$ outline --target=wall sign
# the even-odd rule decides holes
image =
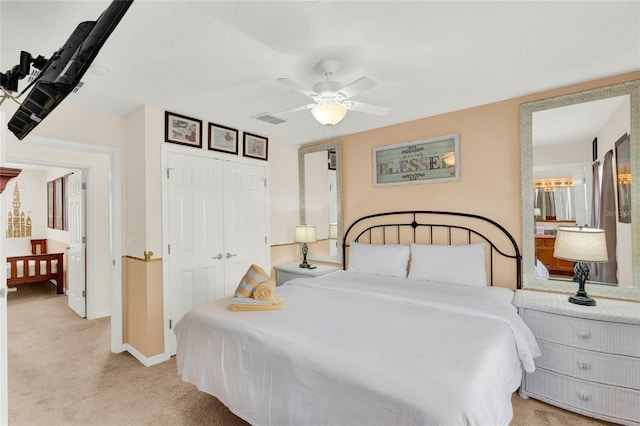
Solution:
[[[460,179],[459,134],[445,136],[409,142],[400,144],[374,148],[373,155],[374,185],[379,186],[455,181]]]

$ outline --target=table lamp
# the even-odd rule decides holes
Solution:
[[[586,262],[597,263],[603,263],[608,261],[606,239],[604,230],[593,228],[575,226],[577,227],[559,227],[557,230],[553,256],[557,258],[576,262],[574,268],[574,281],[579,282],[579,289],[575,296],[569,297],[569,302],[576,304],[588,306],[596,306],[596,300],[589,298],[585,290],[585,283],[589,275],[589,268]]]
[[[294,237],[294,241],[297,242],[302,243],[301,249],[303,256],[303,262],[298,266],[301,268],[309,268],[311,265],[307,261],[308,248],[307,243],[313,242],[317,242],[317,233],[315,225],[297,225],[295,231]]]

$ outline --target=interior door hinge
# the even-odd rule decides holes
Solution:
[[[87,184],[83,182],[81,186],[82,191],[83,190],[86,190],[87,189],[86,185]]]
[[[86,236],[83,236],[82,239],[82,243],[85,244],[86,244]]]
[[[85,298],[86,296],[86,292],[84,289],[82,292],[82,297]]]
[[[172,329],[172,319],[169,319],[169,329]]]
[[[168,245],[168,254],[172,253],[171,252],[171,247],[169,243]]]
[[[265,189],[267,186],[267,179],[265,179],[263,180],[264,184]]]

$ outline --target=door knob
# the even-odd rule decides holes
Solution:
[[[227,252],[225,257],[228,259],[228,258],[233,257],[238,255],[236,254],[232,254],[228,252]]]
[[[222,254],[220,253],[216,256],[212,257],[212,259],[216,259],[219,260],[223,258]]]

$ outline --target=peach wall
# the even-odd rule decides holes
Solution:
[[[519,133],[519,107],[522,103],[640,78],[640,71],[586,83],[421,119],[342,137],[343,169],[343,212],[346,225],[361,216],[381,211],[396,210],[425,209],[463,211],[488,217],[503,225],[521,246],[520,146]],[[461,173],[459,181],[453,182],[382,187],[373,187],[372,150],[376,147],[446,135],[455,133],[460,134],[460,157]]]
[[[162,289],[162,262],[153,260],[148,262],[141,259],[126,256],[122,258],[123,284],[123,340],[143,355],[149,357],[159,354],[164,351],[162,314],[163,310]]]

